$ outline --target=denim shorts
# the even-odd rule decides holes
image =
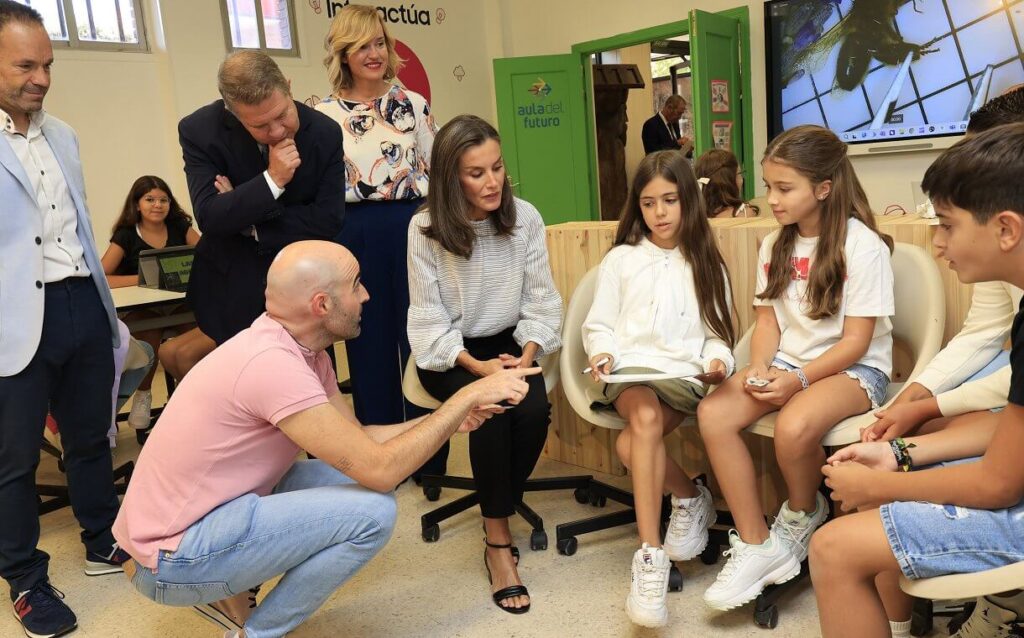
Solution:
[[[997,568],[1024,560],[1024,501],[1010,508],[997,510],[983,510],[921,502],[896,502],[880,506],[881,520],[891,548],[903,574],[912,580],[957,573],[971,573]],[[979,457],[939,464],[939,466],[978,462]]]
[[[875,368],[857,363],[842,372],[846,375],[858,381],[870,400],[872,409],[877,409],[885,402],[886,392],[890,380],[886,374]],[[770,366],[787,371],[794,371],[797,367],[775,356]]]

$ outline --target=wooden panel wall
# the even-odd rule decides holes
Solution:
[[[559,388],[552,397],[553,419],[545,451],[548,457],[593,470],[621,475],[626,472],[613,451],[616,432],[592,425],[578,418]],[[751,325],[753,314],[751,302],[754,290],[758,248],[765,237],[779,226],[772,216],[763,213],[759,218],[711,220],[715,235],[729,268],[741,335]],[[571,222],[547,227],[547,241],[550,261],[555,284],[566,305],[582,275],[599,263],[612,244],[616,222]],[[932,252],[931,239],[935,228],[930,221],[914,215],[876,217],[881,229],[898,241],[914,244]],[[970,304],[971,286],[960,284],[955,276],[940,259],[939,267],[943,277],[946,300],[945,342],[959,330]],[[766,509],[773,510],[784,487],[775,463],[771,440],[747,434],[755,458],[760,468]],[[682,427],[667,440],[670,451],[690,474],[707,471],[707,461],[695,427]]]

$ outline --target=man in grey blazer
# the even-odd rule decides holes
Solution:
[[[38,12],[9,0],[0,0],[0,221],[0,574],[9,584],[15,613],[28,635],[50,637],[68,633],[76,627],[77,618],[48,580],[48,554],[38,549],[39,527],[35,478],[46,413],[52,412],[60,428],[72,509],[81,526],[86,553],[86,574],[94,575],[117,572],[128,556],[116,546],[110,529],[118,510],[107,431],[112,418],[111,392],[114,371],[113,348],[119,340],[112,299],[95,246],[87,209],[76,135],[68,125],[43,111],[43,101],[50,84],[51,44]]]

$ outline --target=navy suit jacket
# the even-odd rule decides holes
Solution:
[[[302,162],[282,194],[276,201],[263,175],[267,166],[253,137],[225,107],[220,99],[183,118],[179,124],[179,136],[193,211],[202,235],[196,249],[187,295],[201,330],[220,344],[247,327],[264,311],[266,276],[271,261],[280,249],[292,242],[312,239],[333,240],[341,229],[344,213],[345,173],[340,126],[330,118],[296,101],[300,126],[294,138]],[[226,175],[235,189],[220,195],[213,184],[216,175]],[[242,234],[255,227],[258,240]]]
[[[680,147],[677,141],[680,135],[673,136],[669,131],[659,112],[655,115],[644,122],[642,130],[642,140],[645,152],[648,154],[661,150],[679,150]]]

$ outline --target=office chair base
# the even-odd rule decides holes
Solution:
[[[466,477],[423,475],[420,480],[420,484],[428,500],[435,501],[439,498],[441,489],[446,488],[466,490],[470,493],[421,516],[421,536],[425,542],[436,542],[440,537],[440,523],[478,504],[479,499],[473,479]],[[594,482],[592,476],[575,476],[528,479],[525,488],[525,492],[551,491],[572,489],[578,501],[582,493]],[[528,506],[523,501],[514,506],[516,511],[531,527],[530,548],[535,551],[547,550],[548,545],[548,536],[544,528],[543,519]],[[589,500],[589,492],[585,492]]]

